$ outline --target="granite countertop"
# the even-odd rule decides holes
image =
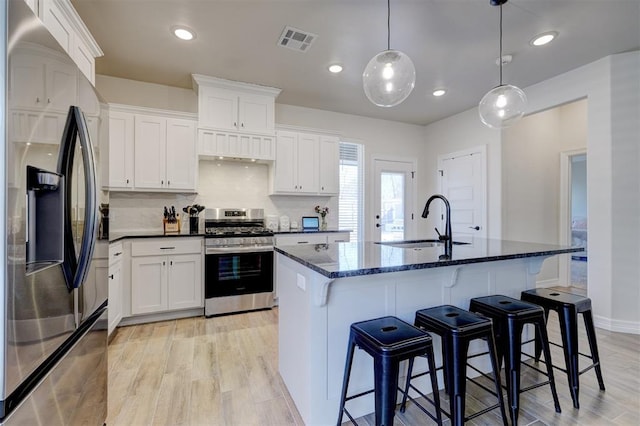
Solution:
[[[124,239],[131,238],[163,238],[186,237],[204,237],[204,233],[192,234],[172,233],[166,234],[161,230],[154,231],[153,229],[148,231],[136,231],[114,232],[109,232],[109,242],[112,243],[117,242]]]
[[[312,229],[314,230],[308,229],[304,230],[300,228],[298,229],[291,229],[288,231],[274,231],[275,236],[276,235],[298,234],[319,233],[329,233],[348,232],[352,232],[352,230],[344,229],[327,229],[323,230],[317,229],[319,230]]]
[[[473,238],[470,244],[453,246],[451,260],[442,260],[438,257],[445,252],[442,243],[433,247],[415,248],[402,248],[370,242],[357,242],[287,246],[276,246],[275,251],[331,279],[374,274],[457,265],[553,255],[583,251],[583,248],[545,244],[478,238]]]

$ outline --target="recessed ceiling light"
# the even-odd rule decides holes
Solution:
[[[440,97],[446,94],[446,90],[444,89],[438,89],[434,90],[433,93],[432,93],[434,97]]]
[[[172,33],[177,37],[182,40],[186,40],[187,41],[191,40],[195,38],[195,32],[192,30],[186,27],[182,26],[174,26],[176,27],[172,27]]]
[[[536,36],[531,40],[530,44],[533,46],[542,46],[547,44],[554,40],[558,33],[554,31],[550,31],[552,32],[547,32]]]
[[[333,64],[329,66],[328,69],[331,73],[340,73],[343,69],[342,65],[338,64]]]

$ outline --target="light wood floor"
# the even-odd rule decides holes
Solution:
[[[108,425],[303,425],[302,421],[277,371],[277,309],[207,319],[200,317],[119,328],[109,347],[109,398]],[[573,409],[565,375],[556,370],[556,379],[563,413],[555,414],[548,385],[526,393],[521,397],[520,425],[640,425],[640,336],[616,333],[598,329],[597,334],[607,391],[600,393],[593,371],[581,375],[580,410]],[[406,413],[396,415],[395,425],[423,425],[432,423],[410,405]],[[468,411],[494,402],[470,385],[467,401]],[[499,425],[499,416],[491,412],[468,423],[474,425]],[[560,340],[555,313],[551,313],[549,328],[551,339]],[[374,425],[372,415],[359,419],[359,424]],[[525,368],[523,381],[535,379],[535,374]],[[583,332],[580,339],[582,351],[586,352],[586,337]],[[561,353],[554,349],[551,357],[561,360]],[[443,392],[443,404],[448,404]]]

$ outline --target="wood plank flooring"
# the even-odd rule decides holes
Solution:
[[[304,425],[278,373],[277,364],[277,309],[265,311],[211,318],[199,317],[119,328],[109,347],[109,398],[108,425],[243,425]],[[562,413],[555,413],[548,385],[526,393],[521,398],[520,425],[640,425],[640,336],[609,332],[598,328],[597,333],[606,391],[600,392],[593,371],[581,375],[580,410],[573,409],[565,374],[556,370],[556,378]],[[395,424],[411,426],[433,424],[411,404],[405,413],[396,415]],[[494,402],[471,384],[467,400],[468,412]],[[472,425],[495,425],[501,423],[498,414],[491,412],[468,423]],[[556,318],[553,312],[550,318],[549,333],[552,340],[561,341]],[[523,381],[536,379],[537,372],[524,368]],[[585,334],[581,328],[580,346],[583,352],[588,352]],[[357,422],[363,425],[374,425],[373,416],[365,416]],[[552,348],[552,358],[562,360],[560,349]],[[443,392],[443,404],[448,404]]]

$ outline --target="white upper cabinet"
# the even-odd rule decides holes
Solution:
[[[276,96],[280,93],[279,89],[227,80],[206,76],[193,74],[194,89],[198,94],[198,127],[202,129],[273,135],[275,130],[274,112]]]
[[[38,51],[33,54],[29,53],[29,49],[25,48],[25,50],[12,56],[12,76],[10,84],[10,97],[14,94],[21,94],[11,99],[12,108],[23,108],[41,110],[46,108],[50,112],[60,112],[66,115],[69,105],[77,104],[77,82],[76,69],[72,63],[65,63],[64,59],[48,51]]]
[[[270,170],[271,194],[310,195],[325,195],[330,196],[339,194],[339,140],[338,136],[309,131],[296,131],[285,129],[287,130],[278,130],[276,140],[276,153],[274,163]]]
[[[173,192],[195,192],[197,184],[196,119],[180,118],[187,114],[118,105],[112,105],[109,117],[109,187],[113,190],[127,190]]]
[[[73,60],[81,71],[93,85],[95,83],[95,58],[103,55],[102,51],[84,24],[69,0],[40,0],[37,14],[47,28]],[[36,1],[30,0],[27,2],[31,8],[35,10]]]

